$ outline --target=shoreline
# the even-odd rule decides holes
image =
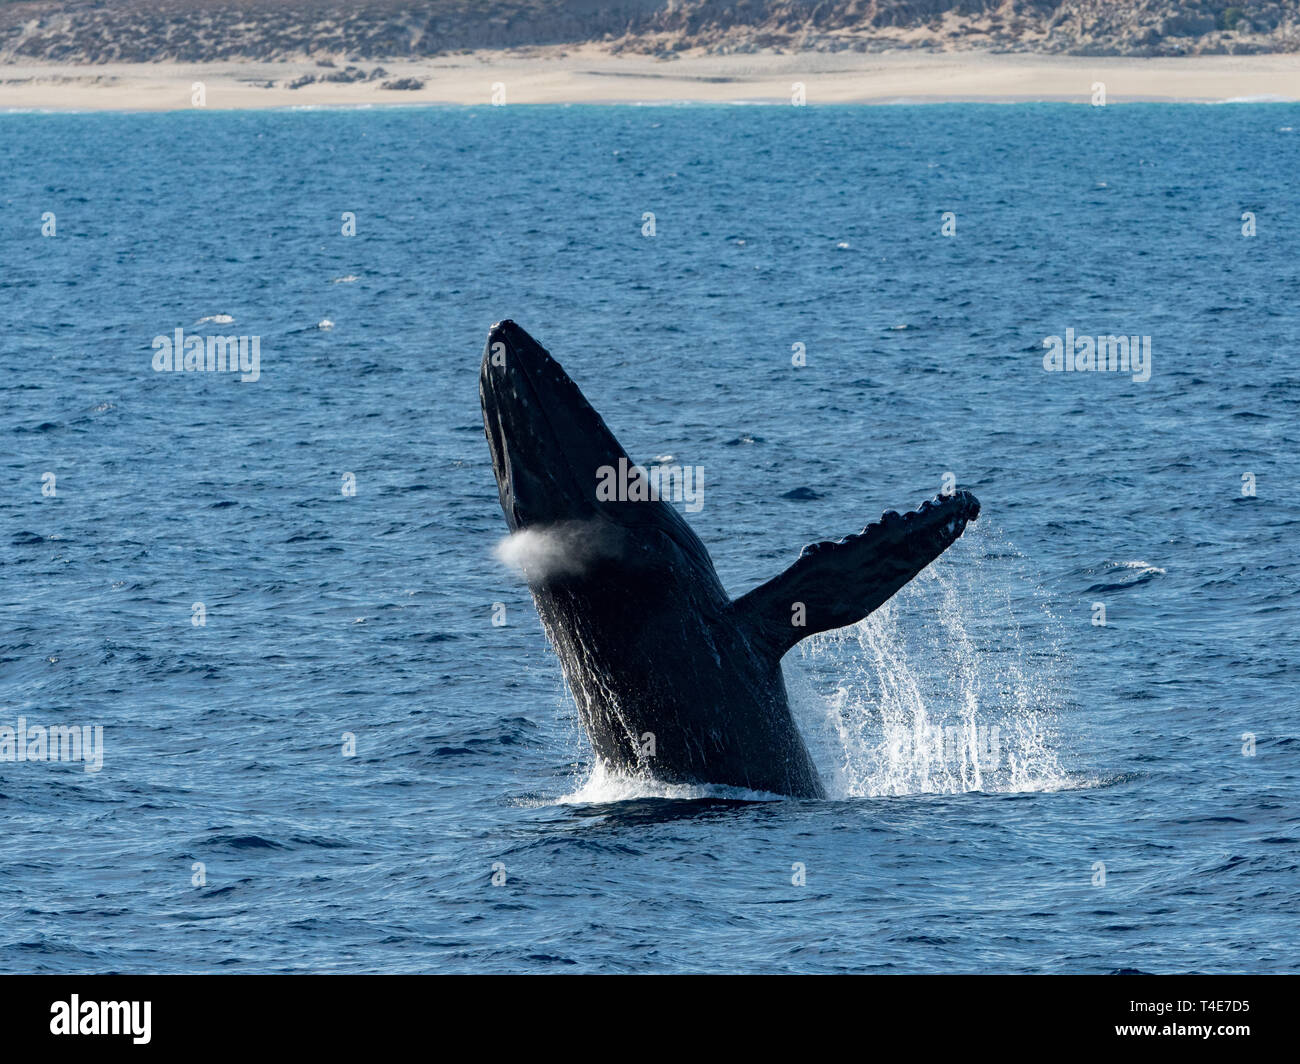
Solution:
[[[315,61],[104,64],[0,64],[0,111],[100,111],[153,112],[195,109],[193,85],[200,81],[207,109],[327,108],[441,104],[483,105],[503,96],[506,104],[791,103],[795,82],[803,84],[807,104],[877,104],[959,102],[1092,102],[1095,82],[1105,84],[1105,103],[1148,102],[1218,103],[1235,101],[1292,102],[1300,99],[1300,54],[1155,58],[1094,57],[971,52],[681,54],[674,59],[612,54],[590,45],[580,47],[476,52],[433,59],[319,63]]]

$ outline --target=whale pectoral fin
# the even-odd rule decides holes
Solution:
[[[779,657],[805,637],[858,622],[879,607],[960,537],[967,523],[979,514],[979,503],[972,494],[964,491],[923,504],[919,510],[901,516],[891,510],[860,533],[836,542],[822,542],[806,546],[795,563],[783,573],[734,601],[738,623]]]

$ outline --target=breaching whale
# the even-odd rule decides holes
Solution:
[[[801,797],[824,797],[824,787],[792,717],[780,664],[783,654],[806,636],[856,623],[885,602],[958,538],[979,512],[979,502],[965,490],[939,497],[902,516],[890,510],[856,536],[807,546],[789,569],[734,601],[725,593],[706,548],[674,507],[663,499],[612,499],[596,489],[611,469],[636,467],[574,382],[540,344],[511,320],[491,326],[480,372],[480,401],[501,505],[511,532],[520,539],[522,566],[540,617],[558,657],[597,758],[612,769],[672,783],[718,784]]]

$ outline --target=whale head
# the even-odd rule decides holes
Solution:
[[[502,508],[511,531],[595,518],[599,511],[596,496],[597,470],[627,457],[621,446],[573,381],[543,347],[515,322],[505,319],[490,327],[480,372],[480,397],[485,427]]]
[[[707,551],[679,513],[665,501],[614,497],[598,489],[635,465],[575,383],[543,346],[512,320],[502,320],[490,328],[480,370],[480,401],[501,506],[511,533],[532,532],[551,535],[565,552],[580,550],[584,555],[614,555],[631,568],[670,567],[685,557],[716,579]],[[549,566],[551,574],[563,571]]]

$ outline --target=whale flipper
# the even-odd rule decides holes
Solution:
[[[734,601],[737,623],[778,659],[801,640],[816,633],[855,624],[877,609],[952,544],[979,513],[979,503],[970,492],[960,491],[950,496],[941,496],[902,517],[891,510],[859,533],[836,542],[822,542],[806,546],[792,567]]]

